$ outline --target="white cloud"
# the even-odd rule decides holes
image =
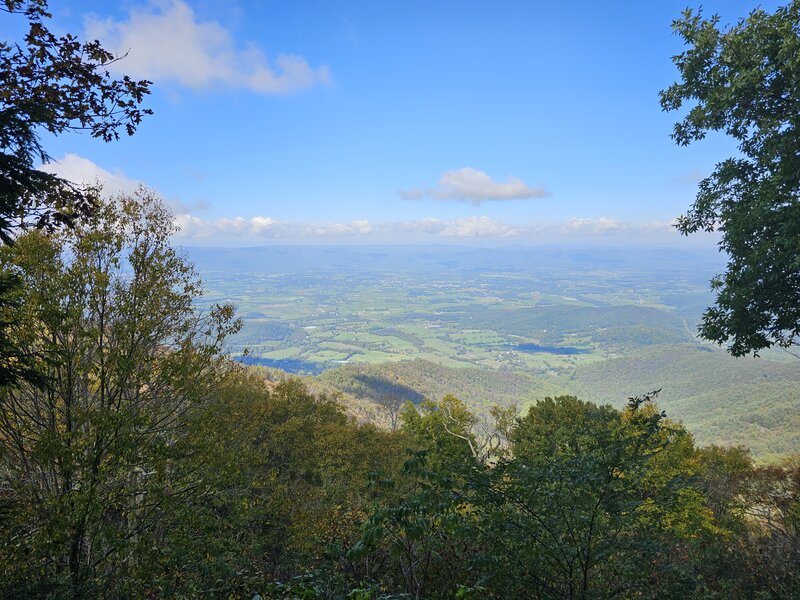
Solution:
[[[627,229],[629,226],[621,221],[607,217],[601,217],[596,219],[588,218],[574,218],[567,221],[563,226],[563,231],[571,233],[588,233],[599,234],[613,232]]]
[[[135,191],[142,183],[128,177],[120,170],[116,169],[112,172],[104,169],[92,161],[73,153],[68,153],[58,160],[54,160],[39,167],[43,171],[57,176],[79,185],[101,185],[105,193],[109,195],[116,195],[120,193],[130,193]]]
[[[262,94],[274,95],[294,93],[330,83],[331,75],[327,66],[311,67],[303,57],[290,54],[279,54],[272,65],[262,51],[251,43],[242,48],[237,46],[230,32],[215,21],[199,22],[192,9],[182,0],[161,0],[149,3],[144,7],[131,9],[126,20],[116,21],[110,18],[102,19],[92,15],[86,18],[85,31],[87,38],[101,40],[106,48],[118,55],[128,54],[125,58],[111,66],[135,78],[143,78],[158,81],[173,81],[190,88],[199,89],[220,86],[245,89]]]
[[[275,239],[290,242],[308,242],[334,240],[385,242],[401,242],[465,241],[469,239],[489,242],[512,239],[537,243],[556,243],[584,238],[603,243],[623,243],[637,241],[666,241],[677,236],[670,222],[630,223],[609,217],[591,218],[576,218],[559,222],[537,222],[515,225],[494,220],[486,216],[474,216],[452,219],[424,218],[405,221],[386,221],[374,224],[365,219],[346,222],[325,222],[281,221],[265,216],[224,218],[204,220],[194,215],[187,214],[176,217],[176,223],[183,229],[178,237],[182,240],[226,244],[258,243],[266,239]]]
[[[208,223],[207,225],[210,229],[225,233],[242,234],[249,231],[249,222],[242,217],[238,217],[234,218],[220,218]]]
[[[255,216],[248,219],[243,217],[223,218],[197,222],[192,215],[192,220],[187,223],[188,227],[182,228],[181,237],[197,238],[216,236],[256,237],[280,237],[286,233],[287,224],[266,216]]]
[[[350,225],[357,233],[366,234],[372,232],[372,227],[368,220],[353,220]]]
[[[180,214],[175,217],[174,222],[178,229],[181,236],[189,238],[203,238],[212,236],[215,232],[213,227],[208,223],[202,219],[196,216],[188,214]]]
[[[678,237],[670,222],[629,223],[609,217],[591,218],[574,218],[567,221],[539,222],[512,224],[494,220],[486,216],[473,216],[453,219],[425,218],[403,221],[387,221],[373,223],[365,219],[342,222],[325,222],[283,221],[265,216],[221,218],[205,220],[190,214],[176,216],[176,222],[182,229],[177,239],[187,242],[226,244],[257,244],[269,239],[290,243],[310,243],[341,240],[346,243],[371,242],[401,242],[415,243],[477,240],[483,242],[515,240],[534,243],[555,243],[585,239],[600,243],[665,242]]]
[[[263,216],[223,218],[204,220],[194,215],[177,215],[175,222],[180,229],[179,237],[183,239],[195,239],[214,238],[241,241],[254,241],[265,238],[278,239],[329,238],[366,235],[373,232],[373,227],[368,220],[354,220],[347,223],[313,223],[281,221],[270,217]]]
[[[404,232],[413,232],[439,234],[447,225],[447,222],[434,218],[423,218],[417,220],[400,222],[395,225],[395,228]]]
[[[645,223],[639,226],[644,232],[666,232],[677,233],[677,229],[675,227],[677,223],[677,219],[673,219],[670,221],[666,221]]]
[[[409,200],[417,200],[428,197],[439,200],[455,200],[468,201],[476,205],[486,201],[492,201],[522,199],[541,198],[550,195],[545,189],[540,187],[532,187],[515,177],[508,177],[505,182],[494,181],[487,173],[473,168],[466,167],[445,172],[440,178],[437,188],[401,190],[398,194],[401,198]]]
[[[392,229],[403,232],[410,232],[434,235],[442,237],[510,237],[520,235],[523,231],[509,225],[493,220],[486,216],[473,216],[449,220],[443,220],[432,218],[426,218],[392,224]]]
[[[347,224],[341,223],[333,223],[313,225],[308,227],[308,232],[316,236],[340,236],[365,235],[372,232],[373,228],[368,220],[354,220]]]
[[[119,169],[107,170],[88,159],[73,153],[68,153],[58,160],[54,160],[38,167],[43,171],[57,176],[79,185],[100,185],[104,196],[111,197],[121,194],[131,194],[145,183],[127,176]],[[177,215],[187,214],[197,210],[207,209],[212,205],[206,200],[202,199],[189,202],[176,198],[164,200],[172,211]]]
[[[167,202],[175,213],[175,224],[179,227],[178,239],[203,243],[257,243],[261,240],[272,239],[293,241],[312,240],[359,239],[378,241],[425,241],[466,239],[497,240],[512,238],[542,242],[556,242],[565,238],[588,237],[597,240],[667,239],[663,236],[676,237],[675,220],[633,224],[605,216],[597,218],[576,217],[564,222],[538,222],[513,225],[494,220],[486,216],[474,216],[452,219],[426,218],[404,221],[388,221],[375,224],[366,219],[358,219],[345,222],[326,222],[282,221],[269,216],[259,215],[248,217],[239,216],[205,219],[193,213],[211,205],[205,200],[189,202],[174,199]],[[117,169],[108,170],[77,154],[67,154],[59,160],[43,165],[41,169],[77,183],[101,184],[106,195],[131,192],[143,184]]]
[[[520,231],[508,225],[493,220],[485,216],[477,217],[473,216],[450,221],[445,228],[440,231],[439,235],[445,237],[509,237],[519,235]]]
[[[275,220],[269,217],[255,216],[250,220],[250,224],[252,232],[256,234],[261,234],[267,232],[277,224]]]

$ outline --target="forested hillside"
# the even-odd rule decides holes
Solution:
[[[770,454],[793,454],[800,446],[800,370],[797,359],[788,355],[784,361],[732,357],[717,349],[684,345],[642,349],[633,354],[595,364],[580,365],[560,380],[564,388],[582,397],[590,397],[619,406],[629,397],[649,388],[660,389],[659,403],[673,418],[681,420],[701,444],[742,445],[750,447],[755,455],[766,457]]]
[[[508,406],[513,405],[526,406],[538,399],[558,394],[561,388],[552,382],[523,373],[508,371],[495,371],[473,368],[453,368],[422,360],[374,365],[353,365],[327,371],[314,380],[358,398],[376,400],[386,394],[398,394],[404,400],[418,404],[425,399],[437,399],[451,393],[465,402],[474,410],[484,412],[492,405]]]
[[[363,401],[374,404],[387,394],[396,394],[418,405],[423,399],[436,399],[450,393],[461,399],[473,410],[483,414],[493,403],[503,406],[517,405],[521,411],[547,396],[568,393],[621,407],[633,396],[659,389],[658,402],[673,419],[680,420],[701,445],[747,446],[759,460],[775,460],[795,453],[800,442],[800,370],[794,360],[734,359],[718,349],[691,344],[640,349],[631,355],[582,364],[555,377],[539,377],[517,371],[493,371],[475,368],[455,368],[420,360],[371,365],[349,365],[330,370],[308,380],[311,385],[322,384],[325,390],[343,392],[343,405],[353,404],[353,413],[364,419],[374,418]]]

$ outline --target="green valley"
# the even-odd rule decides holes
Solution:
[[[242,361],[305,376],[315,385],[338,392],[360,418],[375,418],[367,406],[389,391],[415,402],[452,393],[480,412],[494,404],[518,406],[522,410],[546,396],[565,392],[620,407],[632,396],[660,389],[659,403],[671,417],[681,419],[701,444],[746,445],[760,459],[771,460],[798,450],[800,361],[787,353],[772,351],[759,358],[736,358],[694,336],[702,309],[709,301],[708,283],[719,264],[714,252],[561,247],[490,249],[407,247],[284,247],[216,250],[190,249],[208,288],[204,302],[233,301],[244,320],[243,330],[229,343],[228,350]]]

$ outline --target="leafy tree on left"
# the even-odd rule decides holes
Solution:
[[[80,186],[37,168],[38,164],[50,162],[50,157],[41,142],[40,134],[60,135],[66,132],[88,131],[92,136],[107,142],[118,139],[122,130],[129,135],[134,133],[143,116],[152,112],[140,106],[151,82],[113,78],[106,68],[118,58],[102,48],[98,41],[81,42],[71,34],[57,36],[48,29],[47,21],[50,17],[46,0],[1,0],[0,10],[13,18],[27,18],[27,33],[22,41],[0,41],[0,243],[11,244],[20,231],[32,227],[52,231],[64,225],[70,225],[94,211],[98,205],[96,190]],[[0,385],[7,385],[19,379],[35,381],[42,377],[33,369],[31,355],[27,349],[12,346],[8,330],[16,321],[19,282],[9,273],[3,271],[0,275]]]
[[[130,197],[123,197],[98,209],[91,217],[55,234],[28,232],[0,252],[1,266],[17,273],[21,281],[20,324],[12,329],[14,345],[33,348],[41,359],[36,368],[46,376],[43,386],[20,381],[0,389],[0,500],[8,505],[9,520],[0,530],[0,595],[7,597],[14,589],[23,597],[102,597],[112,582],[138,566],[132,557],[167,505],[192,492],[197,484],[193,473],[178,468],[187,452],[184,433],[190,409],[206,397],[221,368],[220,350],[223,339],[238,328],[230,306],[222,306],[200,314],[193,302],[201,292],[197,276],[189,264],[169,245],[174,228],[171,214],[145,189]]]
[[[139,108],[144,96],[149,93],[150,82],[133,80],[126,76],[115,80],[108,71],[109,65],[120,59],[103,48],[98,41],[81,42],[72,34],[57,36],[48,29],[46,21],[50,16],[46,0],[4,0],[0,10],[14,16],[21,15],[28,19],[28,30],[22,43],[0,42],[0,185],[0,240],[9,244],[19,229],[31,226],[48,229],[71,223],[97,206],[93,193],[53,174],[37,170],[37,164],[50,162],[50,157],[41,142],[40,132],[58,135],[68,132],[88,131],[92,136],[107,142],[119,139],[121,130],[132,136],[145,114],[151,114],[151,110]]]

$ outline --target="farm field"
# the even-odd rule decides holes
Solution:
[[[622,406],[630,396],[661,389],[660,403],[670,415],[683,420],[701,443],[745,444],[764,457],[797,452],[800,426],[791,415],[797,414],[800,361],[784,352],[766,352],[762,358],[736,359],[694,336],[703,309],[711,299],[707,283],[722,265],[715,252],[627,251],[623,249],[535,248],[494,249],[402,247],[269,248],[189,250],[208,288],[203,302],[233,302],[244,328],[229,344],[228,351],[245,362],[312,377],[361,401],[372,402],[395,382],[408,382],[403,390],[409,400],[455,392],[479,410],[495,402],[526,406],[547,395],[570,392],[586,399]]]
[[[640,346],[694,342],[693,330],[699,314],[696,308],[708,298],[707,283],[713,272],[699,274],[688,268],[659,269],[660,258],[656,253],[635,264],[625,264],[612,253],[606,261],[617,265],[598,268],[596,257],[562,250],[489,250],[479,255],[475,250],[439,250],[436,260],[424,251],[402,247],[399,256],[390,256],[393,250],[338,249],[326,251],[339,257],[327,266],[307,255],[323,252],[318,249],[243,249],[229,253],[254,254],[250,263],[240,257],[235,268],[213,265],[224,260],[207,251],[193,250],[208,290],[206,302],[234,302],[245,327],[228,348],[236,356],[247,350],[252,361],[278,367],[294,360],[292,371],[315,373],[344,364],[373,364],[417,358],[455,367],[513,368],[540,374],[609,358]],[[387,255],[387,265],[374,267],[375,253]]]

